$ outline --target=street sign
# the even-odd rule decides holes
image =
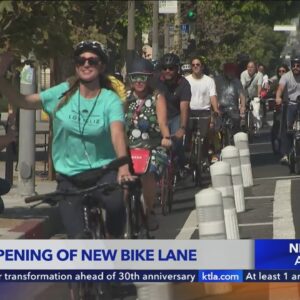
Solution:
[[[167,1],[159,1],[159,13],[164,14],[176,14],[177,12],[177,0],[175,1],[169,0],[165,0]]]
[[[182,33],[189,33],[190,29],[190,28],[189,24],[181,24],[180,27]]]

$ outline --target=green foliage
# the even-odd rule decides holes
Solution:
[[[269,1],[271,0],[257,1],[252,0],[246,1],[239,0],[227,1],[218,0],[210,1],[198,0],[197,5],[196,35],[197,43],[197,53],[206,57],[211,68],[212,69],[218,70],[225,61],[234,61],[239,53],[248,53],[251,59],[254,59],[268,66],[273,70],[278,62],[280,54],[285,43],[287,35],[281,32],[274,32],[273,27],[275,23],[290,21],[292,18],[297,16],[300,10],[300,1]]]

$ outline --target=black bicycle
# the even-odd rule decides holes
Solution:
[[[203,154],[203,148],[205,137],[202,135],[201,130],[201,124],[206,123],[207,123],[207,117],[197,117],[192,116],[189,118],[193,124],[192,128],[194,128],[192,135],[192,143],[189,161],[190,168],[192,172],[192,175],[193,181],[196,187],[200,187],[202,183],[202,175],[205,170],[205,166],[207,169],[209,164],[208,161]]]
[[[252,142],[253,140],[254,135],[255,131],[255,125],[253,113],[253,107],[252,100],[250,99],[248,99],[246,105],[245,117],[244,120],[243,129],[248,135],[249,142]]]
[[[40,202],[31,206],[32,208],[44,203],[54,206],[67,195],[82,195],[83,201],[83,207],[84,229],[78,238],[83,239],[103,239],[107,238],[107,232],[105,226],[105,220],[101,204],[101,199],[93,197],[92,193],[96,190],[101,190],[105,193],[109,193],[109,192],[119,188],[128,188],[128,201],[130,209],[127,212],[130,225],[130,229],[127,233],[128,238],[137,238],[141,235],[138,234],[139,229],[138,224],[140,209],[139,195],[141,194],[141,185],[138,179],[136,181],[127,183],[126,181],[122,186],[116,182],[114,183],[107,183],[97,184],[93,186],[79,190],[73,191],[62,191],[58,190],[50,193],[37,195],[25,198],[25,203],[30,203],[40,201]],[[111,284],[102,282],[80,282],[74,286],[72,284],[70,290],[71,300],[108,300],[112,299],[112,293]],[[129,157],[124,157],[116,160],[104,167],[93,170],[90,171],[91,176],[95,176],[97,178],[101,178],[104,174],[110,170],[116,170],[121,166],[129,162]]]
[[[292,147],[291,151],[289,155],[289,163],[290,171],[293,173],[300,174],[300,96],[298,96],[296,101],[297,109],[296,118],[292,128],[287,128],[287,134],[291,134],[292,136]]]
[[[220,134],[221,132],[221,142],[222,148],[224,148],[229,145],[234,145],[233,137],[235,128],[236,125],[234,120],[238,120],[240,119],[239,112],[233,107],[225,107],[227,108],[222,108],[221,123]]]

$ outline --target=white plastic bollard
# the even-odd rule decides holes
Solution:
[[[225,223],[227,239],[239,239],[239,231],[236,211],[234,197],[234,193],[232,183],[231,172],[231,168],[229,163],[222,161],[217,162],[210,166],[210,172],[212,180],[212,184],[213,188],[221,192],[223,201]]]
[[[250,158],[250,154],[248,140],[248,136],[245,132],[240,132],[234,135],[234,141],[235,145],[239,150],[240,155],[241,167],[243,182],[243,186],[245,187],[249,187],[253,186],[253,178],[251,164]]]
[[[224,217],[224,212],[222,196],[221,192],[215,189],[211,188],[206,189],[202,190],[195,195],[196,209],[199,237],[201,239],[226,239],[226,231]],[[228,293],[232,291],[232,286],[228,283],[205,283],[204,285],[205,295],[218,295]]]
[[[174,295],[172,285],[172,283],[143,283],[137,282],[139,283],[135,283],[135,285],[137,289],[137,300],[158,300],[156,299],[172,300],[174,299]]]
[[[221,192],[215,189],[211,188],[207,188],[202,190],[195,195],[196,209],[197,221],[198,225],[199,239],[226,239],[226,232],[224,218],[224,210],[223,205],[222,196]]]
[[[245,211],[245,207],[244,192],[242,174],[241,170],[240,157],[238,148],[237,148],[233,146],[228,146],[224,148],[223,148],[221,152],[221,156],[222,160],[229,163],[231,167],[231,173],[234,193],[235,205],[237,213]]]

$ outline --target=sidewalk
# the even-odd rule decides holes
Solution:
[[[2,196],[4,202],[5,208],[4,212],[0,216],[0,239],[47,239],[61,230],[62,226],[57,207],[51,207],[45,204],[39,206],[35,208],[30,208],[31,204],[26,204],[24,201],[25,196],[21,196],[18,190],[18,172],[14,168],[13,179],[13,185],[10,191],[7,195]],[[40,194],[54,191],[56,188],[56,181],[49,181],[47,178],[47,174],[44,174],[44,161],[36,161],[35,186],[35,193]],[[5,150],[2,151],[0,157],[0,177],[5,178]],[[36,121],[36,131],[44,130],[48,130],[49,127],[48,122]],[[36,159],[45,156],[43,149],[36,149]],[[36,143],[43,143],[43,136],[39,135],[36,135]],[[5,115],[1,120],[6,120]],[[15,161],[14,166],[15,168],[16,163]],[[0,134],[4,134],[1,131]]]

